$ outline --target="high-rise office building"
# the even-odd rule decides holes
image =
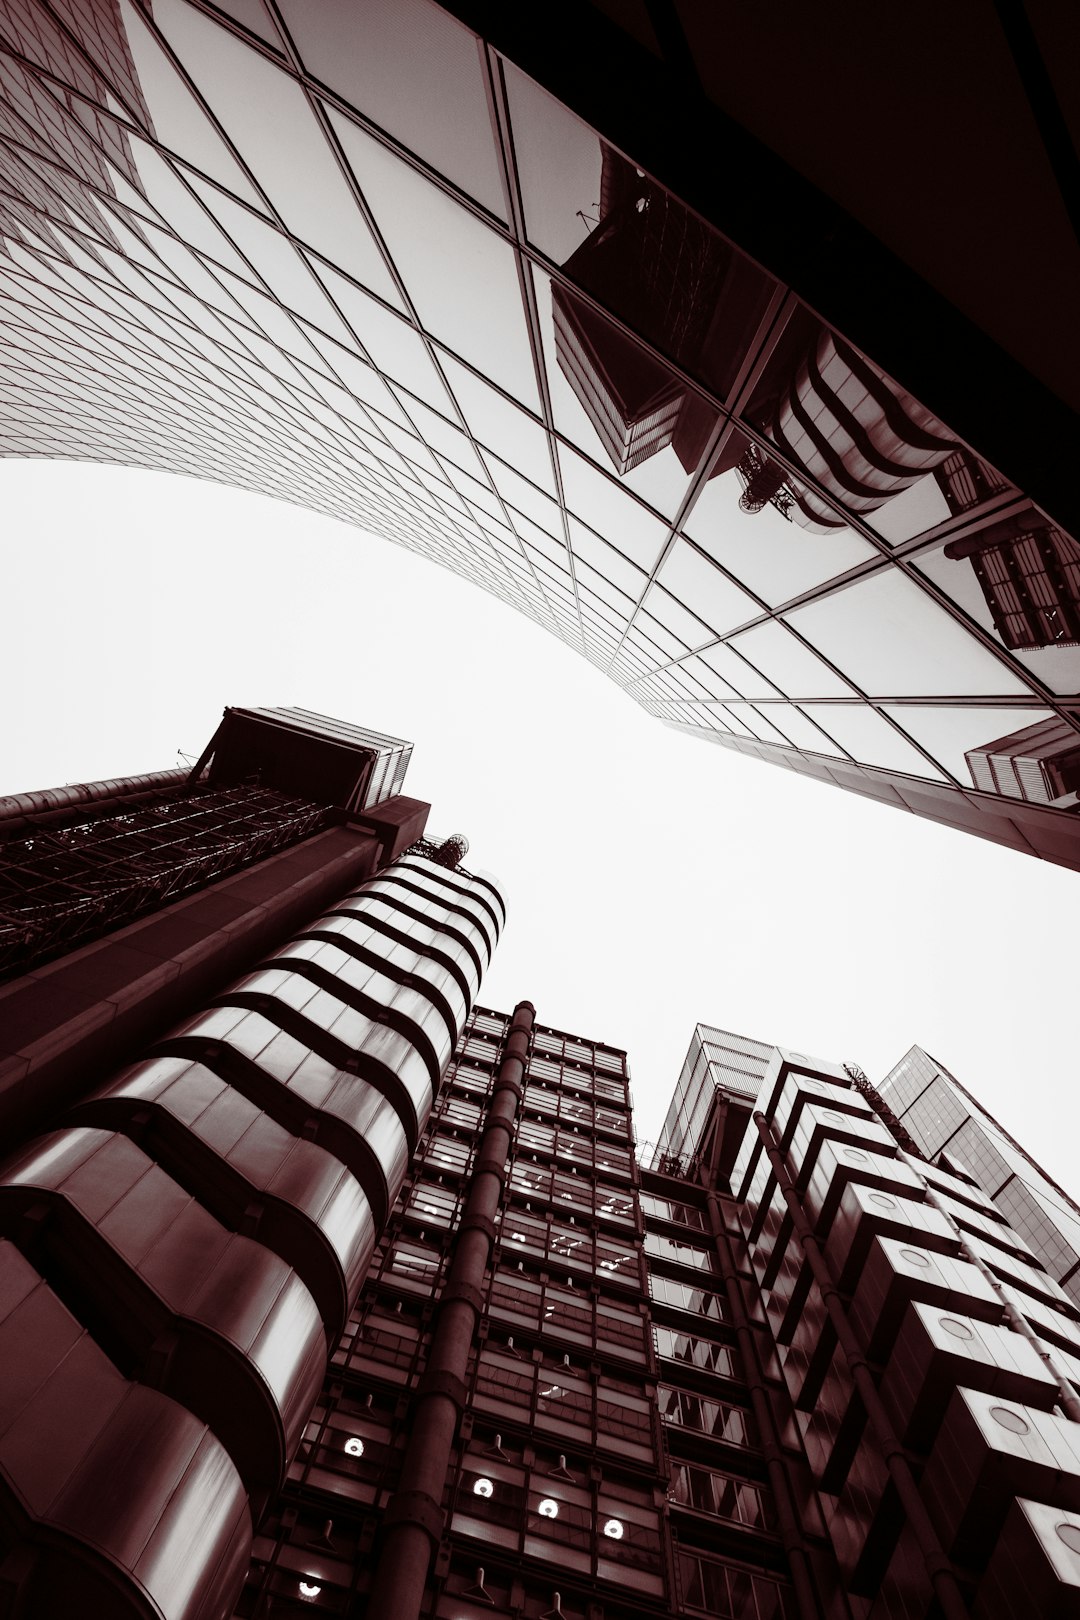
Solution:
[[[1075,1304],[1080,1307],[1080,1212],[1074,1199],[1040,1168],[1014,1139],[944,1067],[915,1045],[881,1082],[880,1095],[924,1156],[970,1175],[1031,1247],[1044,1267]]]
[[[1080,1582],[1080,1304],[1054,1277],[1067,1277],[1041,1195],[1054,1184],[916,1047],[877,1092],[854,1065],[835,1065],[699,1026],[653,1160],[708,1187],[722,1161],[732,1168],[714,1201],[744,1258],[741,1281],[764,1314],[752,1312],[749,1338],[762,1346],[760,1391],[774,1406],[783,1390],[791,1403],[776,1453],[798,1506],[784,1545],[800,1615],[1007,1617],[1076,1614]],[[1071,1209],[1068,1198],[1053,1187],[1058,1207]]]
[[[114,1620],[225,1620],[229,1616],[366,1615],[377,1620],[879,1620],[1074,1614],[1080,1584],[1080,1308],[1036,1231],[1037,1171],[1015,1150],[1012,1178],[989,1188],[972,1130],[929,1139],[941,1111],[913,1053],[877,1093],[858,1072],[699,1025],[658,1146],[637,1162],[625,1054],[608,1043],[544,1026],[527,1000],[506,1015],[474,1004],[505,917],[497,884],[461,866],[465,840],[425,838],[427,807],[400,793],[408,744],[303,710],[230,710],[192,771],[21,795],[0,805],[9,875],[3,1119],[15,1150],[0,1166],[0,1596],[19,1620],[79,1612]]]
[[[619,5],[489,6],[481,0],[371,0],[352,8],[321,0],[11,1],[0,18],[0,291],[0,443],[8,455],[103,459],[197,475],[299,502],[404,544],[493,592],[580,651],[665,724],[1068,866],[1080,866],[1080,825],[1070,793],[1017,794],[974,765],[991,741],[1044,727],[1080,737],[1076,493],[1070,465],[1076,246],[1068,237],[1068,114],[1059,105],[1071,23],[996,6],[975,21],[850,8],[835,26],[791,5],[769,15],[784,50],[730,8]]]
[[[505,918],[496,884],[461,870],[464,839],[425,840],[428,806],[400,793],[410,745],[306,711],[230,709],[194,769],[10,797],[0,807],[6,983],[0,984],[0,1110],[8,1156],[0,1176],[0,1590],[11,1613],[210,1617],[231,1613],[252,1553],[252,1528],[279,1492],[361,1282],[415,1151]]]

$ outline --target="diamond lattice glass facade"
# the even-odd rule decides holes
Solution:
[[[1080,666],[1080,548],[982,455],[724,234],[725,219],[707,222],[493,47],[429,0],[379,0],[349,9],[320,0],[76,4],[8,0],[2,12],[0,441],[6,454],[114,461],[197,475],[294,501],[404,544],[493,592],[582,653],[660,720],[719,743],[1073,866],[1080,865],[1076,817]]]

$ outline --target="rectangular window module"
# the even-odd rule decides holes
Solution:
[[[757,1530],[772,1531],[776,1523],[776,1514],[771,1492],[765,1486],[694,1464],[674,1462],[672,1466],[669,1499],[674,1505],[682,1506]]]
[[[704,1434],[730,1445],[747,1446],[757,1443],[751,1416],[746,1410],[661,1384],[658,1391],[658,1408],[663,1422]]]
[[[700,1287],[659,1275],[650,1269],[647,1275],[649,1292],[652,1298],[659,1303],[673,1306],[700,1316],[723,1320],[727,1313],[720,1297]]]
[[[705,1371],[732,1378],[742,1377],[734,1348],[721,1343],[682,1332],[660,1325],[654,1325],[653,1332],[658,1356],[665,1360],[678,1361]]]
[[[650,1493],[612,1473],[599,1482],[592,1467],[583,1464],[576,1455],[538,1453],[528,1465],[515,1452],[474,1443],[466,1457],[454,1494],[452,1526],[454,1533],[522,1555],[583,1576],[594,1575],[658,1597],[664,1593],[660,1518]]]
[[[707,1221],[704,1211],[693,1205],[643,1192],[640,1196],[642,1210],[647,1218],[651,1216],[658,1219],[681,1225],[693,1230],[707,1230]]]
[[[646,1232],[644,1243],[646,1253],[656,1258],[701,1270],[711,1270],[713,1266],[713,1257],[710,1250],[653,1232]]]
[[[790,1588],[766,1576],[721,1563],[708,1555],[680,1547],[677,1558],[677,1573],[680,1604],[687,1613],[722,1617],[726,1620],[795,1620],[796,1609]]]
[[[656,1460],[652,1423],[653,1401],[639,1380],[622,1379],[608,1370],[595,1377],[565,1358],[548,1357],[539,1365],[507,1350],[484,1349],[476,1366],[473,1409],[490,1415],[489,1420],[539,1426],[543,1433],[564,1439],[568,1448],[587,1449],[594,1446],[615,1455],[654,1465]]]

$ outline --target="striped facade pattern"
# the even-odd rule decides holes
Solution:
[[[776,1052],[732,1177],[756,1273],[842,1579],[857,1614],[870,1620],[964,1614],[981,1619],[1072,1613],[1080,1567],[1080,1312],[1044,1269],[1034,1253],[975,1182],[907,1154],[842,1072]]]
[[[54,1612],[75,1575],[89,1612],[202,1620],[230,1615],[251,1555],[252,1522],[280,1487],[345,1322],[504,923],[505,909],[493,883],[408,855],[362,886],[72,1111],[59,1129],[32,1142],[0,1170],[0,1523],[22,1546],[3,1571],[32,1613]]]

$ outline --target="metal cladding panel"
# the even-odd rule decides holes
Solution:
[[[1016,1285],[1022,1292],[1053,1303],[1066,1306],[1070,1311],[1076,1308],[1060,1287],[1043,1271],[1021,1259],[1012,1249],[1004,1249],[972,1233],[966,1233],[964,1239],[967,1249],[1000,1276]]]
[[[992,1322],[1001,1321],[1005,1310],[1001,1299],[978,1266],[949,1252],[933,1252],[923,1245],[921,1234],[914,1230],[910,1240],[885,1236],[874,1236],[853,1293],[849,1316],[873,1358],[883,1359],[911,1300],[917,1300]]]
[[[1005,1325],[977,1321],[974,1317],[915,1302],[907,1312],[889,1358],[879,1389],[903,1443],[923,1452],[928,1451],[954,1389],[958,1385],[1050,1410],[1060,1398],[1057,1384],[1028,1339]]]
[[[877,1117],[844,1112],[809,1101],[800,1110],[789,1140],[785,1145],[791,1164],[797,1167],[797,1181],[804,1186],[812,1174],[818,1154],[824,1143],[831,1142],[835,1148],[844,1144],[888,1157],[896,1157],[898,1152],[896,1141]]]
[[[905,1152],[901,1156],[922,1178],[931,1188],[942,1193],[946,1198],[983,1212],[990,1218],[1001,1217],[997,1207],[982,1188],[947,1171],[940,1166],[915,1158]]]
[[[387,960],[371,956],[365,961],[327,940],[303,939],[294,941],[273,954],[266,966],[280,966],[284,971],[305,972],[324,985],[329,980],[338,986],[342,998],[362,1007],[372,1004],[403,1020],[410,1020],[425,1035],[437,1056],[439,1078],[447,1065],[463,1019],[448,1002],[441,988],[423,977]]]
[[[887,1235],[911,1241],[927,1248],[953,1254],[959,1246],[956,1235],[946,1218],[930,1204],[902,1196],[898,1197],[855,1182],[850,1182],[845,1186],[829,1230],[827,1254],[831,1269],[845,1289],[853,1288],[868,1249],[875,1236]]]
[[[450,880],[446,869],[418,857],[405,856],[396,866],[395,873],[399,880],[427,893],[447,906],[471,916],[483,932],[488,942],[489,950],[493,952],[501,932],[502,920],[495,907],[491,896],[478,886],[466,888]]]
[[[1080,1512],[1080,1424],[995,1395],[960,1387],[954,1393],[919,1487],[946,1549],[957,1561],[979,1568],[986,1562],[1014,1496],[1029,1496],[1074,1513]]]
[[[412,746],[362,727],[296,707],[250,709],[227,707],[212,743],[213,753],[209,768],[209,781],[231,783],[251,780],[355,813],[386,801],[396,783],[399,788]]]
[[[798,1072],[788,1071],[778,1095],[774,1095],[769,1112],[773,1125],[786,1149],[804,1109],[813,1105],[837,1117],[832,1121],[841,1130],[859,1120],[875,1122],[876,1118],[865,1099],[850,1085],[844,1086]]]
[[[49,1272],[91,1301],[95,1317],[144,1377],[153,1365],[156,1348],[168,1334],[177,1341],[160,1374],[165,1388],[211,1425],[233,1457],[250,1490],[265,1491],[278,1488],[326,1369],[326,1342],[315,1302],[299,1278],[274,1254],[249,1239],[229,1232],[125,1136],[77,1127],[37,1141],[0,1171],[0,1222],[8,1232],[19,1230],[24,1212],[44,1196],[51,1209],[41,1241]]]
[[[1010,1506],[989,1563],[976,1593],[972,1609],[973,1620],[1057,1620],[1076,1620],[1080,1615],[1080,1515],[1037,1501],[1018,1498]]]
[[[405,1177],[410,1149],[401,1117],[391,1101],[361,1076],[345,1073],[282,1030],[261,1013],[224,1006],[188,1021],[162,1044],[165,1049],[192,1055],[243,1091],[295,1135],[314,1127],[317,1141],[345,1165],[364,1189],[381,1226]]]
[[[288,949],[290,956],[306,955],[311,961],[322,962],[320,948],[331,953],[325,960],[331,964],[341,961],[338,954],[354,956],[360,962],[375,960],[390,975],[426,990],[439,1006],[446,1006],[448,1026],[453,1030],[455,1042],[463,1029],[469,1005],[459,983],[448,968],[427,955],[380,932],[359,918],[331,915],[320,919]]]
[[[879,1151],[876,1143],[867,1143],[865,1148],[827,1142],[820,1149],[804,1193],[804,1204],[808,1215],[822,1236],[828,1230],[846,1186],[851,1182],[861,1183],[885,1192],[918,1200],[926,1195],[917,1176],[895,1156]]]
[[[447,904],[441,896],[422,891],[397,875],[393,867],[369,881],[361,892],[382,898],[406,915],[413,915],[417,920],[434,922],[443,933],[463,947],[472,958],[478,975],[482,975],[490,961],[492,947],[484,927],[462,907]]]
[[[489,917],[497,939],[505,926],[506,918],[505,902],[496,879],[492,875],[470,869],[467,873],[459,868],[449,868],[420,854],[406,853],[400,864],[404,871],[424,874],[430,882],[436,883],[451,894],[467,901]]]
[[[4,1570],[27,1614],[108,1614],[111,1620],[142,1620],[151,1613],[167,1620],[225,1620],[241,1590],[251,1551],[251,1524],[243,1485],[225,1450],[208,1428],[163,1393],[128,1383],[14,1246],[0,1240],[0,1363],[6,1372],[0,1400],[0,1495],[6,1520],[17,1527],[32,1552],[16,1575],[10,1564]]]
[[[208,1068],[183,1058],[157,1058],[136,1066],[97,1093],[71,1117],[74,1122],[103,1125],[133,1135],[156,1161],[180,1180],[226,1225],[244,1228],[298,1271],[316,1300],[331,1340],[339,1333],[375,1246],[374,1224],[369,1202],[355,1178],[326,1150],[291,1133]],[[261,1212],[252,1227],[250,1210],[254,1204]]]
[[[412,1025],[412,1038],[384,1021],[389,1009],[373,1002],[368,1013],[314,984],[304,974],[281,968],[269,968],[244,978],[220,999],[227,1005],[251,1006],[339,1068],[353,1067],[389,1096],[400,1110],[411,1145],[416,1141],[430,1111],[435,1085],[442,1074],[429,1041]],[[429,1002],[415,997],[426,1017],[434,1017]]]
[[[340,902],[334,909],[334,915],[355,919],[423,952],[437,953],[447,964],[471,1007],[479,991],[480,975],[474,953],[464,948],[461,938],[448,935],[434,915],[423,915],[415,909],[404,910],[388,895],[373,893],[364,889]]]

